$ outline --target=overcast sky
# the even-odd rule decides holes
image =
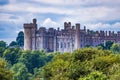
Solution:
[[[15,40],[16,37],[18,32],[22,30],[23,30],[23,24],[26,23],[30,23],[34,17],[35,18],[37,19],[38,27],[39,27],[43,26],[47,28],[52,27],[56,28],[58,27],[63,28],[63,25],[66,20],[66,22],[70,21],[72,24],[73,26],[75,23],[79,23],[81,24],[81,28],[83,28],[84,24],[88,29],[95,30],[103,30],[120,31],[120,0],[0,0],[0,40],[3,40],[9,43],[14,40]]]

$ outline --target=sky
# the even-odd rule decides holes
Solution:
[[[73,26],[76,23],[80,23],[81,25],[81,30],[85,25],[87,29],[96,30],[106,30],[117,31],[115,32],[120,31],[120,0],[0,0],[0,40],[3,40],[9,44],[11,41],[15,41],[16,38],[19,31],[23,31],[23,24],[26,23],[31,23],[33,18],[36,18],[37,20],[38,28],[42,26],[48,28],[52,27],[57,29],[59,26],[62,30],[64,22],[71,22]]]

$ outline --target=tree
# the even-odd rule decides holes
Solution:
[[[110,49],[115,53],[119,53],[120,51],[120,45],[116,43],[112,44],[112,45]]]
[[[18,34],[17,38],[16,39],[17,44],[21,47],[25,46],[24,45],[24,35],[23,31],[20,31]]]
[[[7,46],[6,42],[2,41],[0,41],[0,55],[2,58],[3,53]]]
[[[7,66],[7,62],[1,58],[0,59],[0,80],[13,80],[13,76],[12,72],[11,72],[6,68]]]
[[[51,62],[46,65],[42,68],[42,76],[44,79],[53,80],[57,80],[55,79],[62,80],[93,80],[113,80],[113,76],[115,80],[119,80],[120,72],[120,66],[119,68],[120,62],[120,55],[118,54],[113,54],[111,51],[98,49],[99,48],[85,48],[83,49],[79,49],[75,51],[71,54],[71,53],[58,54],[56,55],[55,56]],[[118,65],[115,65],[116,64]]]
[[[12,41],[9,45],[9,47],[16,47],[18,45],[16,41]]]
[[[97,71],[93,71],[95,72],[92,72],[87,76],[83,78],[79,78],[79,80],[107,80],[107,76],[101,72]]]
[[[17,63],[19,58],[21,54],[22,53],[20,48],[16,47],[18,48],[9,48],[5,50],[3,54],[3,59],[4,57],[6,61],[7,60],[10,64],[14,65],[13,64]]]
[[[6,42],[2,41],[0,41],[0,47],[6,48],[7,46]]]
[[[105,49],[110,50],[111,45],[112,47],[113,42],[109,41],[108,40],[105,44]]]
[[[25,64],[28,69],[29,72],[33,74],[34,72],[34,68],[38,68],[44,66],[48,61],[49,59],[50,61],[50,57],[45,54],[45,52],[36,50],[37,51],[33,51],[28,50],[24,51],[23,52],[20,58],[19,57],[19,62],[21,62]],[[51,57],[51,59],[52,59],[52,58]]]
[[[30,80],[31,76],[31,75],[28,71],[27,67],[22,63],[16,63],[18,64],[14,64],[11,69],[11,71],[13,71],[14,73],[13,77],[14,75],[14,80]]]
[[[113,43],[112,41],[106,41],[105,44],[100,44],[97,46],[102,46],[100,47],[104,50],[110,50],[111,47]]]

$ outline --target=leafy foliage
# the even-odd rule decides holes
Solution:
[[[18,34],[18,35],[16,39],[17,44],[22,47],[24,46],[24,35],[23,31],[20,31]]]
[[[11,72],[7,69],[7,62],[1,58],[0,59],[0,80],[13,80],[13,76]]]
[[[7,45],[6,42],[2,41],[0,41],[0,47],[6,48]]]
[[[5,58],[9,63],[13,65],[14,64],[18,62],[18,58],[20,57],[21,53],[21,49],[19,48],[9,48],[5,50],[3,54],[3,58]]]
[[[9,45],[9,47],[16,47],[17,46],[17,42],[16,41],[12,41]]]
[[[73,52],[74,53],[69,53],[59,54],[54,57],[53,60],[43,67],[42,71],[42,75],[44,79],[53,80],[57,80],[55,79],[61,80],[115,80],[119,79],[120,67],[119,68],[120,62],[120,55],[118,54],[113,54],[111,51],[103,50],[96,48],[83,48],[85,49],[80,49]],[[114,79],[113,78],[114,76]]]
[[[12,72],[14,72],[14,80],[30,80],[31,75],[28,71],[27,67],[22,63],[17,63],[13,65],[11,69]]]

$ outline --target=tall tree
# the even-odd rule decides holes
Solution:
[[[0,41],[0,47],[6,48],[7,45],[6,42],[2,41]]]
[[[5,50],[7,46],[6,42],[2,41],[0,41],[0,56],[2,56],[4,51]]]
[[[17,44],[21,47],[25,46],[24,45],[24,35],[23,31],[20,31],[18,34],[17,38],[16,39]]]

